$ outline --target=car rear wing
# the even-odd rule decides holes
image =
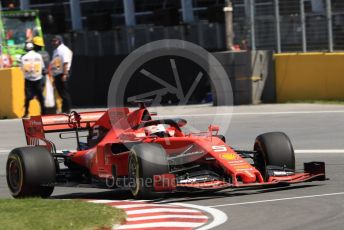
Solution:
[[[72,131],[76,129],[81,130],[89,129],[99,122],[103,125],[111,126],[110,120],[116,121],[124,117],[126,117],[129,112],[129,108],[111,108],[106,111],[102,111],[82,112],[79,113],[73,112],[70,114],[60,114],[37,116],[33,116],[29,118],[22,118],[26,139],[28,145],[38,145],[39,140],[46,142],[49,141],[45,139],[45,133],[63,132],[68,131]],[[71,119],[71,116],[77,117],[77,121]],[[75,122],[77,122],[77,126],[75,126]]]
[[[45,139],[45,133],[61,132],[66,131],[72,131],[75,127],[70,123],[69,115],[65,114],[58,114],[54,115],[33,116],[29,118],[22,118],[26,139],[28,145],[39,145],[39,140],[46,142],[50,142]],[[79,113],[81,119],[79,129],[86,129],[93,126],[99,119],[99,118],[103,116],[106,111],[96,111],[94,112],[83,112]]]
[[[55,114],[57,115],[52,115],[34,116],[28,119],[23,118],[23,122],[25,131],[29,128],[33,127],[46,133],[66,131],[70,131],[74,129],[74,128],[70,121],[68,114]],[[103,116],[106,111],[96,111],[94,112],[80,112],[79,114],[81,119],[79,128],[81,129],[90,127]]]

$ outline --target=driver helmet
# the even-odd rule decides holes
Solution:
[[[162,124],[157,124],[159,125],[154,125],[146,127],[144,129],[147,136],[156,135],[154,136],[162,137],[166,136],[167,132],[165,128]]]

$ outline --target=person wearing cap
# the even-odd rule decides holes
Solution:
[[[45,70],[45,66],[41,54],[35,51],[33,43],[27,42],[25,46],[27,53],[21,57],[20,65],[25,77],[25,103],[24,101],[25,112],[23,117],[29,117],[29,104],[32,99],[36,96],[39,102],[41,109],[41,114],[45,114],[44,100],[43,93],[43,89],[41,81],[42,81]]]
[[[32,43],[34,44],[34,50],[42,55],[42,56],[45,66],[49,66],[50,60],[50,56],[48,52],[44,50],[45,45],[42,37],[38,36],[36,36],[32,39]]]
[[[69,73],[71,66],[72,58],[73,54],[71,50],[65,45],[64,45],[62,37],[60,35],[56,35],[52,40],[52,44],[54,48],[52,59],[50,63],[50,68],[51,74],[54,78],[55,86],[59,95],[62,99],[62,113],[69,113],[71,106],[71,99],[68,86]]]
[[[45,66],[48,67],[50,62],[50,56],[48,52],[44,50],[45,45],[42,37],[38,36],[34,36],[36,37],[33,37],[32,42],[34,46],[34,50],[40,54],[41,54]],[[42,82],[42,87],[44,88],[46,80],[46,74],[48,73],[44,73],[43,78],[41,82]]]

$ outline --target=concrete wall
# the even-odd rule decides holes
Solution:
[[[226,71],[232,85],[234,100],[234,105],[247,104],[258,104],[262,102],[267,103],[271,103],[275,102],[275,85],[273,68],[272,51],[264,51],[253,51],[233,52],[229,51],[213,53],[214,55],[222,65]]]
[[[344,53],[298,53],[278,54],[274,55],[275,61],[275,66],[273,66],[271,51],[257,51],[255,52],[219,52],[214,54],[226,70],[232,84],[235,104],[255,104],[261,102],[268,102],[284,102],[296,100],[335,99],[344,100]],[[71,92],[74,106],[106,106],[108,87],[114,72],[126,55],[121,56],[112,56],[94,57],[76,56],[73,60],[71,83]],[[19,68],[13,68],[0,70],[0,118],[22,117],[24,111],[24,78]],[[31,100],[30,115],[36,115],[40,113],[37,100]],[[135,81],[130,90],[136,94],[137,86],[152,87],[145,81]],[[194,103],[200,102],[206,92],[200,91],[198,96],[194,99]],[[167,71],[164,69],[160,69],[162,73]],[[210,83],[204,82],[205,87]]]
[[[256,51],[254,52],[224,52],[214,53],[215,56],[223,66],[227,72],[233,88],[235,104],[256,104],[261,102],[274,102],[275,98],[272,56],[272,53],[268,51]],[[70,82],[70,91],[74,107],[94,107],[107,106],[107,97],[109,85],[114,73],[121,62],[127,56],[123,55],[116,56],[104,56],[100,57],[80,56],[75,56],[73,59]],[[21,117],[24,112],[24,79],[21,71],[16,67],[11,69],[5,69],[0,71],[0,117]],[[128,97],[142,93],[140,90],[151,90],[160,89],[161,85],[155,83],[148,80],[138,73],[133,75],[126,89],[126,97]],[[176,62],[178,66],[182,68],[183,73],[179,73],[182,78],[182,86],[184,90],[190,88],[199,70],[199,66],[195,66],[190,60],[184,60],[176,57]],[[167,82],[173,82],[174,77],[170,68],[168,56],[167,59],[152,60],[146,65],[145,63],[145,69],[149,70],[161,77]],[[189,101],[190,104],[198,104],[205,100],[208,94],[211,90],[209,77],[204,77],[199,83]],[[39,114],[39,107],[37,101],[33,99],[31,108],[30,115],[34,115]],[[174,95],[164,95],[161,101],[162,105],[167,101],[174,101]]]
[[[224,52],[214,53],[215,57],[219,60],[227,72],[233,88],[234,98],[234,104],[256,104],[262,102],[274,102],[275,97],[274,86],[274,80],[272,70],[272,56],[271,52],[263,51],[256,51],[254,52]],[[121,62],[127,56],[123,55],[105,56],[100,57],[96,56],[75,56],[73,59],[70,82],[70,91],[74,107],[96,107],[107,106],[107,97],[109,85],[114,73]],[[5,69],[0,71],[0,117],[21,117],[24,112],[24,79],[21,71],[17,68]],[[154,86],[154,82],[150,81],[139,73],[133,75],[126,89],[126,97],[140,94],[142,90],[153,90],[161,88],[161,85]],[[179,67],[183,67],[181,73],[179,73],[182,78],[182,86],[184,90],[189,88],[193,81],[199,70],[199,66],[193,63],[189,60],[177,58],[176,61]],[[151,60],[144,68],[151,71],[161,77],[167,82],[173,82],[174,78],[170,69],[169,63],[169,59]],[[204,76],[187,103],[196,104],[204,102],[208,94],[211,90],[209,77]],[[30,114],[31,115],[39,114],[39,107],[37,101],[33,99]],[[174,103],[178,103],[174,96],[168,94],[163,96],[161,103],[164,104],[170,100]]]
[[[297,100],[333,99],[344,99],[344,53],[291,53],[287,54],[275,54],[276,82],[276,90],[277,102],[283,102]]]
[[[70,90],[72,101],[74,106],[83,107],[92,107],[107,106],[107,97],[109,85],[114,73],[121,62],[125,57],[124,55],[119,55],[117,56],[89,57],[90,56],[77,56],[73,57],[73,62],[71,71],[70,84]]]
[[[232,85],[234,96],[234,104],[257,104],[261,102],[270,103],[275,102],[275,86],[273,68],[272,55],[272,51],[258,51],[248,52],[245,51],[241,52],[218,52],[213,54],[224,67],[228,75]],[[118,66],[125,57],[125,55],[119,56],[90,57],[82,56],[76,56],[73,60],[71,80],[71,92],[74,106],[106,106],[108,89],[112,77]],[[128,97],[146,92],[147,89],[152,90],[157,90],[161,85],[154,85],[154,82],[150,81],[139,73],[135,73],[131,78],[126,90],[126,97]],[[149,70],[161,77],[164,81],[172,83],[174,79],[170,67],[164,58],[157,60],[153,60],[145,65],[145,69]],[[177,57],[176,61],[178,65],[183,67],[180,75],[183,88],[188,89],[193,82],[194,78],[192,77],[197,75],[199,68],[189,61]],[[210,81],[209,77],[203,77],[188,103],[197,104],[202,102],[210,90]],[[162,104],[170,99],[164,97]],[[168,95],[167,97],[171,96],[170,100],[174,101],[173,95]]]

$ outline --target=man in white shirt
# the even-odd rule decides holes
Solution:
[[[52,39],[52,44],[55,49],[53,52],[52,60],[50,63],[50,72],[54,79],[55,85],[58,93],[62,99],[62,113],[69,113],[71,106],[71,98],[69,92],[68,81],[69,77],[69,73],[71,66],[73,53],[68,47],[63,44],[63,40],[61,36],[57,35]]]
[[[44,72],[45,71],[45,67],[42,56],[34,50],[34,45],[31,43],[27,43],[25,48],[28,52],[21,57],[21,68],[24,74],[25,80],[25,112],[23,117],[28,117],[29,113],[29,104],[32,99],[36,96],[39,102],[41,109],[41,114],[45,114],[44,100],[43,93],[42,81]]]

